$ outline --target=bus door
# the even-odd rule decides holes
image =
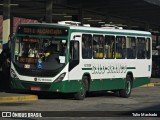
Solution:
[[[74,78],[72,79],[77,79],[78,75],[77,77],[77,73],[79,76],[81,71],[80,68],[79,64],[80,62],[80,52],[79,48],[80,50],[79,42],[81,38],[81,36],[79,35],[73,35],[72,37],[71,35],[70,48],[70,55],[69,60],[70,58],[69,63],[69,73],[70,79]]]

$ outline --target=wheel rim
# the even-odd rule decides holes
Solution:
[[[127,81],[126,87],[126,91],[127,95],[130,94],[131,90],[131,85],[130,81]]]

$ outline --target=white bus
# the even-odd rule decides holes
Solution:
[[[12,51],[11,68],[10,72],[11,76],[11,88],[13,89],[35,91],[57,92],[66,93],[74,93],[75,99],[81,100],[85,98],[86,92],[95,91],[100,91],[104,90],[108,91],[112,91],[122,97],[126,98],[130,96],[131,90],[133,88],[149,83],[151,74],[152,59],[151,44],[152,46],[151,36],[150,32],[130,30],[116,29],[75,26],[43,23],[43,24],[37,23],[39,24],[22,24],[17,27],[17,31],[15,35],[14,43],[12,45]]]

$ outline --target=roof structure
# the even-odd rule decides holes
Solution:
[[[63,21],[66,20],[70,21],[71,20],[79,20],[83,21],[84,24],[90,24],[94,26],[99,26],[105,23],[117,24],[120,26],[129,26],[133,28],[133,29],[137,27],[138,26],[141,28],[145,28],[148,26],[152,28],[153,29],[159,29],[160,25],[160,0],[99,0],[53,0],[52,5],[52,16],[53,22]],[[38,20],[41,19],[45,19],[46,13],[46,5],[49,0],[10,0],[11,2],[11,16]],[[3,7],[0,7],[0,13],[2,16],[3,12]],[[3,6],[3,0],[0,0],[0,5]]]

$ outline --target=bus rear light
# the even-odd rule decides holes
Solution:
[[[62,73],[54,82],[59,82],[63,80],[66,74],[66,72]]]

